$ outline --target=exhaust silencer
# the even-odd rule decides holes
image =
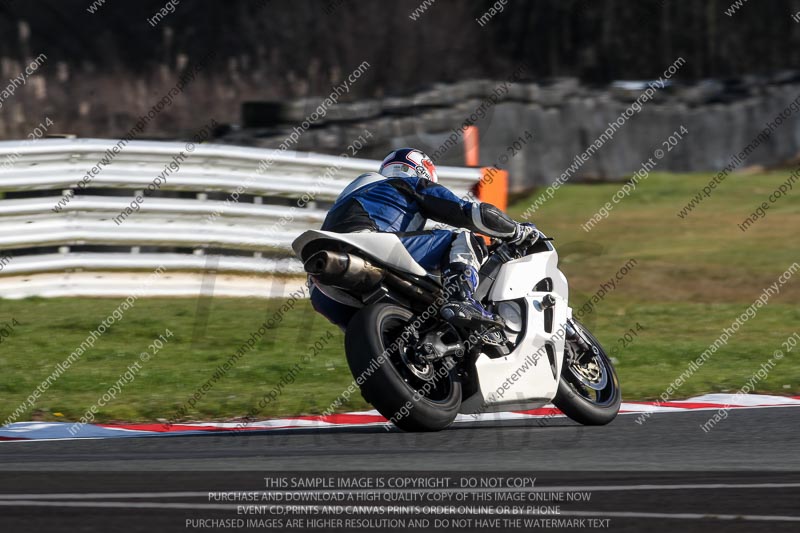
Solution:
[[[345,253],[325,250],[316,253],[309,258],[304,264],[305,271],[324,284],[340,288],[354,290],[367,290],[377,285],[384,277],[384,271],[360,257]]]

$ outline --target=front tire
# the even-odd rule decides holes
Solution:
[[[577,346],[573,343],[566,341],[564,362],[556,396],[553,401],[554,405],[571,419],[584,425],[606,425],[616,418],[621,404],[621,391],[616,372],[611,361],[596,338],[581,324],[576,319],[571,322],[576,331],[590,347],[592,351],[591,357],[586,354],[583,365],[573,358],[579,355]]]
[[[362,395],[386,418],[405,431],[437,431],[447,428],[454,420],[461,405],[461,385],[453,368],[448,368],[444,360],[422,365],[412,363],[409,351],[414,342],[414,335],[404,334],[413,317],[411,311],[395,304],[378,303],[363,308],[349,322],[345,337],[345,347],[348,364],[353,375],[360,384]]]

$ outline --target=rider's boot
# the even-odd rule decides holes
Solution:
[[[458,262],[452,262],[443,272],[443,285],[447,302],[441,308],[440,313],[443,318],[453,324],[464,327],[477,327],[482,324],[487,325],[503,325],[502,319],[484,308],[474,297],[478,284],[478,272],[473,266]]]

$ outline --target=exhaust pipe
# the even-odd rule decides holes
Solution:
[[[325,285],[346,289],[357,290],[368,290],[380,283],[384,276],[384,271],[360,257],[345,253],[325,250],[313,254],[304,264],[304,270]]]

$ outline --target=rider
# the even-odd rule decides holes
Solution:
[[[461,199],[439,183],[436,169],[431,159],[418,149],[404,148],[392,152],[383,160],[378,173],[367,173],[358,177],[343,190],[326,217],[321,229],[340,233],[361,232],[394,232],[415,260],[428,271],[441,269],[447,301],[440,309],[442,317],[453,322],[469,323],[476,319],[501,324],[500,319],[488,311],[473,297],[478,285],[478,270],[488,254],[484,242],[472,232],[520,243],[528,239],[537,239],[539,234],[534,225],[517,223],[496,207],[488,203],[472,202]],[[312,287],[311,300],[315,309],[340,327],[344,327],[357,309],[339,303],[325,295],[316,287]],[[428,218],[460,229],[454,231],[441,229],[423,230]]]

